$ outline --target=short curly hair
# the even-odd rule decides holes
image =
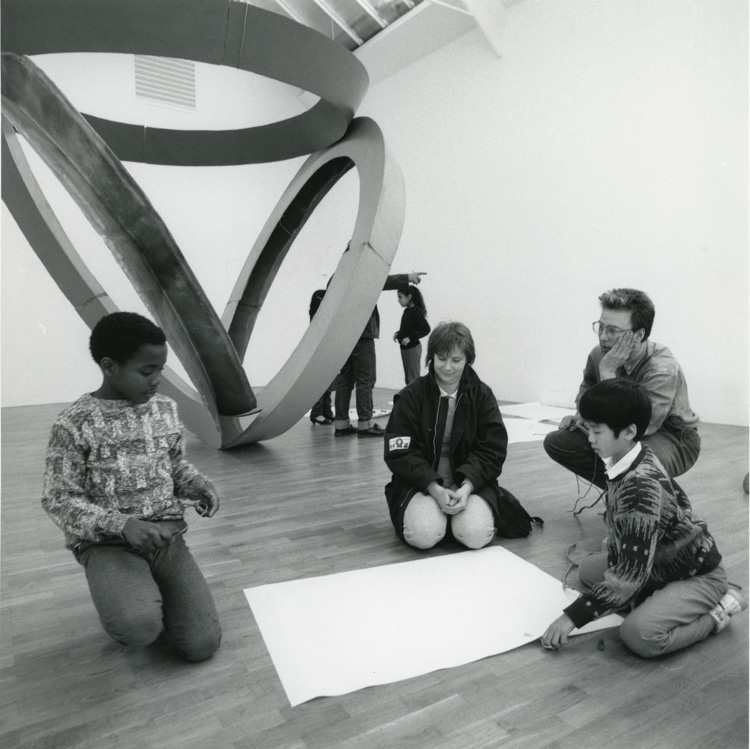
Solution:
[[[475,359],[475,347],[472,335],[468,327],[460,322],[442,322],[434,328],[429,337],[427,345],[426,358],[427,366],[431,368],[436,354],[448,355],[455,349],[459,349],[466,356],[467,364],[472,365]]]
[[[146,318],[139,314],[131,312],[115,312],[103,317],[97,322],[92,331],[89,342],[89,349],[94,360],[98,365],[106,356],[119,364],[123,364],[132,357],[142,345],[164,345],[166,341],[166,336],[162,329]]]
[[[602,309],[619,310],[628,310],[631,314],[631,322],[634,332],[641,329],[645,331],[644,340],[649,339],[655,315],[655,309],[652,301],[645,292],[628,288],[619,288],[604,292],[599,298]]]

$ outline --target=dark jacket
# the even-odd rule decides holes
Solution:
[[[359,340],[368,339],[378,339],[380,331],[380,318],[378,310],[376,305]],[[394,274],[388,276],[384,285],[383,290],[394,290],[409,284],[409,274]]]
[[[405,308],[403,312],[399,330],[396,334],[396,338],[402,349],[414,348],[419,344],[419,340],[429,334],[431,330],[430,326],[421,310],[415,306]],[[410,338],[407,344],[402,343],[405,338]]]
[[[385,461],[393,475],[384,489],[392,520],[398,536],[403,539],[403,515],[409,500],[417,490],[427,494],[427,487],[434,481],[444,484],[437,470],[448,408],[439,409],[440,391],[432,371],[409,384],[394,397],[394,406],[385,431]],[[451,437],[451,461],[454,468],[454,483],[459,486],[465,477],[473,483],[475,493],[490,503],[497,522],[501,493],[497,481],[507,454],[508,437],[495,397],[490,387],[483,383],[468,364],[459,385]]]

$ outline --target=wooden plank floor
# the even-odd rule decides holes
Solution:
[[[496,747],[648,748],[747,747],[748,737],[748,615],[737,617],[725,632],[685,651],[652,662],[628,653],[614,630],[579,638],[560,653],[548,653],[535,643],[498,656],[405,681],[290,707],[242,591],[246,587],[417,559],[423,554],[399,543],[392,532],[382,489],[387,477],[380,440],[333,439],[331,427],[314,427],[306,420],[271,442],[226,452],[212,450],[189,435],[189,457],[214,480],[223,502],[216,518],[197,521],[187,537],[216,597],[224,630],[223,646],[210,662],[186,664],[161,645],[130,651],[114,644],[102,632],[88,594],[83,572],[62,545],[62,535],[39,506],[44,455],[50,425],[62,406],[10,408],[2,411],[2,584],[0,606],[0,747],[208,748],[213,749],[396,749],[485,749]],[[496,541],[556,577],[564,574],[566,545],[577,540],[595,547],[604,535],[598,506],[575,518],[570,512],[577,495],[575,479],[548,460],[538,442],[511,446],[502,481],[535,514],[543,515],[547,524],[527,539]],[[748,498],[740,485],[748,466],[748,429],[703,424],[703,452],[697,465],[680,481],[716,537],[732,582],[748,588]],[[391,393],[377,390],[376,407],[386,407]],[[432,553],[454,553],[459,547],[449,545]]]

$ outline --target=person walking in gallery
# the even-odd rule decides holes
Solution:
[[[107,635],[122,645],[143,646],[153,643],[162,632],[182,656],[191,662],[210,658],[220,645],[221,633],[218,615],[210,590],[182,536],[188,527],[183,517],[185,508],[191,505],[201,515],[212,517],[220,506],[213,484],[186,459],[182,427],[174,400],[156,393],[167,356],[166,334],[151,321],[135,313],[119,312],[102,317],[90,335],[90,353],[102,372],[103,382],[97,391],[82,396],[58,416],[53,426],[47,451],[42,506],[64,533],[66,546],[84,568],[93,602]]]
[[[485,546],[494,538],[502,491],[497,482],[507,454],[508,436],[493,392],[474,371],[475,347],[471,332],[460,321],[439,324],[428,337],[426,358],[429,373],[413,381],[396,395],[385,433],[385,461],[393,476],[384,489],[396,535],[410,545],[424,550],[433,547],[445,537],[449,529],[456,540],[473,550]]]
[[[641,440],[652,420],[652,399],[643,386],[623,379],[607,379],[589,388],[579,400],[579,412],[587,427],[587,439],[592,449],[604,463],[607,479],[605,519],[608,533],[605,550],[585,556],[579,563],[579,579],[588,589],[550,625],[541,638],[542,646],[555,650],[565,645],[572,630],[606,614],[618,611],[626,616],[620,628],[621,641],[636,654],[649,658],[676,651],[724,630],[732,616],[748,608],[739,591],[729,587],[719,551],[705,523],[694,517],[689,499],[677,483],[669,477],[654,451]]]
[[[397,295],[399,304],[404,309],[399,330],[394,333],[393,340],[399,343],[405,376],[405,381],[407,385],[420,376],[422,351],[420,339],[428,335],[431,329],[426,317],[427,312],[421,292],[413,284],[398,288]]]
[[[667,347],[650,340],[655,311],[652,301],[644,292],[627,288],[619,288],[603,293],[599,298],[601,312],[599,320],[592,324],[599,341],[588,356],[576,403],[588,389],[598,382],[616,378],[641,383],[651,402],[652,413],[642,441],[650,447],[671,477],[681,476],[695,463],[699,455],[701,443],[697,428],[699,419],[690,406],[686,381],[680,365]],[[543,448],[551,458],[580,477],[602,489],[605,485],[604,465],[590,446],[582,416],[578,413],[562,418],[558,430],[546,435]]]
[[[379,425],[372,422],[373,410],[373,391],[376,381],[376,364],[375,339],[379,339],[380,327],[380,319],[376,305],[365,328],[350,355],[338,375],[335,399],[335,437],[342,437],[357,434],[358,437],[383,437],[384,431]],[[394,290],[410,284],[415,285],[419,284],[421,276],[426,274],[419,272],[413,272],[408,274],[394,274],[387,277],[383,290]],[[356,407],[358,422],[356,427],[350,423],[349,411],[352,391],[356,388]]]
[[[318,425],[331,425],[334,421],[334,416],[332,408],[332,393],[335,389],[336,383],[336,377],[333,382],[320,397],[312,407],[310,414],[310,419],[313,424]],[[311,322],[318,309],[326,293],[326,289],[319,289],[312,293],[309,309],[309,317]]]

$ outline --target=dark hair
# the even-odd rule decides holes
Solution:
[[[620,379],[609,379],[598,383],[585,391],[578,404],[579,413],[584,420],[596,423],[606,424],[613,432],[616,438],[622,430],[632,424],[636,426],[636,440],[641,440],[651,420],[652,407],[650,399],[643,387],[632,381]]]
[[[166,337],[162,329],[146,318],[136,313],[128,312],[115,312],[101,318],[92,330],[89,343],[90,352],[95,362],[99,364],[105,356],[120,364],[124,363],[133,356],[142,345],[165,345]]]
[[[642,329],[646,332],[643,340],[649,339],[655,315],[655,309],[653,303],[646,293],[638,290],[627,288],[619,288],[605,292],[598,298],[603,309],[618,310],[628,310],[631,314],[631,323],[634,331]]]
[[[472,365],[475,359],[475,347],[472,335],[467,326],[459,322],[442,322],[434,328],[428,339],[426,357],[427,366],[431,368],[436,354],[450,354],[456,347],[466,356],[467,364]]]
[[[419,289],[413,285],[406,284],[397,288],[397,292],[405,296],[411,296],[411,300],[416,308],[420,310],[425,317],[427,312],[423,297]]]

